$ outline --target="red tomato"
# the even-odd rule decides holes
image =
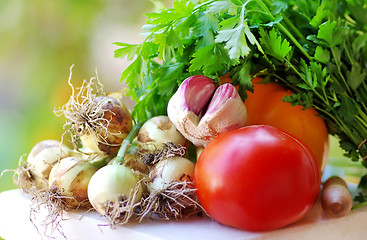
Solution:
[[[261,78],[256,78],[253,80],[254,88],[254,93],[248,92],[248,96],[245,102],[248,114],[247,125],[257,125],[261,124],[274,126],[295,136],[300,139],[311,149],[315,156],[319,165],[321,173],[323,172],[326,166],[329,152],[329,137],[327,127],[323,119],[316,114],[318,114],[316,110],[312,108],[308,108],[304,110],[298,105],[293,107],[290,103],[284,102],[280,99],[287,95],[291,95],[291,91],[288,90],[275,83],[268,83],[266,84],[260,83]]]
[[[254,87],[254,93],[247,92],[248,96],[245,102],[248,114],[247,125],[271,125],[287,132],[301,139],[311,149],[315,156],[319,165],[321,174],[323,172],[326,166],[329,152],[329,137],[327,127],[323,119],[317,115],[317,110],[310,108],[303,110],[301,106],[292,106],[290,103],[284,102],[280,99],[287,95],[291,95],[291,91],[288,90],[275,83],[261,83],[262,78],[257,77],[252,80]],[[228,74],[227,74],[220,77],[220,82],[222,83],[232,82]]]
[[[195,183],[198,198],[203,207],[214,220],[226,225],[246,230],[259,231],[276,229],[295,222],[304,217],[312,208],[318,196],[320,185],[320,172],[314,156],[308,147],[299,140],[285,132],[271,126],[259,125],[254,125],[222,133],[205,147],[197,162],[195,170]]]

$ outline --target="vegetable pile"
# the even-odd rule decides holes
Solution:
[[[296,0],[292,1],[274,0],[178,0],[173,2],[173,7],[147,14],[146,39],[140,44],[114,43],[119,47],[115,52],[115,58],[126,58],[132,62],[123,72],[121,78],[128,85],[127,94],[137,102],[131,113],[121,100],[122,92],[105,93],[98,79],[86,80],[77,92],[68,79],[73,91],[68,103],[55,112],[66,117],[66,133],[71,134],[72,150],[59,141],[44,141],[35,146],[25,162],[18,168],[15,180],[19,187],[50,209],[51,223],[56,223],[56,229],[64,211],[84,207],[92,207],[113,226],[130,222],[142,222],[145,218],[162,219],[175,219],[197,214],[206,214],[221,223],[242,229],[256,231],[277,229],[302,219],[312,208],[320,191],[321,177],[327,163],[330,134],[337,136],[347,156],[367,167],[367,85],[366,80],[367,53],[366,0]],[[351,196],[343,179],[331,179],[321,192],[324,210],[330,217],[340,217],[349,213],[352,205]]]

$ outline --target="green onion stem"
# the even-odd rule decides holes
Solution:
[[[100,168],[106,165],[107,165],[107,161],[108,157],[105,157],[99,160],[91,161],[90,163],[95,167],[99,169]]]
[[[113,163],[114,164],[121,164],[125,161],[124,160],[125,155],[133,140],[137,135],[141,127],[144,123],[145,122],[140,122],[133,126],[133,127],[126,138],[123,141],[116,157]]]

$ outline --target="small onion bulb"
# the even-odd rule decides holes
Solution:
[[[36,144],[32,149],[28,156],[27,161],[27,166],[29,169],[30,174],[34,181],[36,188],[40,190],[46,190],[48,187],[48,181],[51,170],[54,165],[61,159],[67,157],[71,154],[71,150],[67,146],[56,140],[45,140]]]
[[[166,158],[160,161],[154,165],[149,174],[150,182],[148,186],[148,189],[150,192],[163,190],[173,182],[180,182],[184,181],[191,182],[194,180],[194,172],[195,164],[189,160],[183,157],[175,156],[177,157],[172,157]]]
[[[187,143],[187,141],[181,133],[177,130],[175,126],[168,117],[169,116],[157,116],[150,119],[144,123],[140,130],[138,134],[138,139],[137,144],[140,152],[150,152],[159,151],[163,149],[164,143],[171,142],[177,145],[185,146]]]
[[[116,93],[111,93],[106,96],[100,96],[93,99],[94,104],[98,111],[95,113],[89,115],[89,119],[78,127],[77,130],[83,145],[84,146],[96,152],[103,152],[107,154],[111,154],[117,152],[123,140],[128,134],[132,127],[132,118],[129,111],[122,101],[122,94]],[[92,122],[99,122],[99,124],[93,125]]]
[[[98,169],[90,163],[81,158],[75,157],[68,157],[63,159],[55,165],[52,169],[50,173],[49,180],[49,190],[54,193],[55,193],[63,198],[63,200],[69,208],[76,208],[85,206],[89,206],[87,190],[89,182],[91,178]]]
[[[133,204],[141,200],[142,194],[142,188],[139,183],[139,178],[134,174],[132,170],[127,167],[123,165],[114,164],[112,165],[108,165],[100,169],[94,174],[89,183],[88,190],[88,197],[91,204],[97,212],[104,216],[107,214],[107,205],[112,202],[114,203],[120,201],[121,196],[125,196],[127,198],[134,197]],[[134,195],[134,190],[138,185],[138,190]]]

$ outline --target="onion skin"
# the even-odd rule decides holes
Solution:
[[[155,190],[157,191],[164,190],[166,186],[173,182],[186,181],[190,182],[194,181],[194,174],[195,164],[188,159],[178,156],[166,158],[160,161],[154,165],[149,174],[150,182],[147,189],[151,192]]]
[[[324,183],[321,197],[321,201],[322,207],[325,213],[330,217],[337,218],[345,216],[351,211],[353,200],[346,183],[342,178],[334,176],[335,177],[331,177]]]
[[[89,182],[91,178],[97,170],[97,168],[87,161],[80,158],[74,157],[68,157],[63,159],[53,167],[50,174],[49,183],[49,190],[54,193],[56,193],[62,197],[66,197],[63,200],[66,204],[68,208],[74,209],[80,207],[85,207],[90,206],[88,199],[87,189]]]
[[[105,128],[98,127],[92,130],[84,126],[88,124],[88,122],[78,126],[78,133],[82,142],[84,146],[96,152],[102,152],[108,154],[112,154],[118,151],[121,144],[124,139],[127,136],[131,129],[133,124],[132,121],[132,117],[128,109],[123,103],[121,99],[122,95],[117,92],[109,94],[105,97],[100,96],[95,98],[94,101],[96,104],[101,105],[101,112],[99,117],[105,126]]]
[[[106,207],[107,203],[112,202],[118,202],[123,194],[128,198],[132,194],[133,190],[137,185],[139,180],[137,176],[133,173],[131,169],[123,165],[114,164],[103,167],[96,172],[91,179],[88,186],[88,197],[90,202],[95,210],[102,215],[106,215]],[[142,195],[142,188],[140,184],[139,190],[136,194],[134,201],[136,203],[141,199]]]
[[[187,141],[183,135],[177,130],[175,126],[170,120],[167,116],[157,116],[150,119],[144,123],[139,131],[137,144],[140,152],[144,153],[148,152],[152,152],[159,151],[163,149],[164,143],[171,142],[177,145],[185,146],[187,143]]]
[[[124,165],[136,172],[139,173],[143,174],[141,175],[146,175],[149,173],[149,169],[147,165],[143,163],[141,158],[139,155],[133,154],[126,154],[124,157]],[[110,162],[113,163],[113,161]]]
[[[34,181],[35,185],[38,190],[44,190],[48,189],[48,181],[51,170],[54,165],[61,159],[67,157],[71,154],[71,150],[67,146],[56,140],[45,140],[36,144],[32,149],[28,156],[27,161],[27,167],[29,167],[29,171]]]

